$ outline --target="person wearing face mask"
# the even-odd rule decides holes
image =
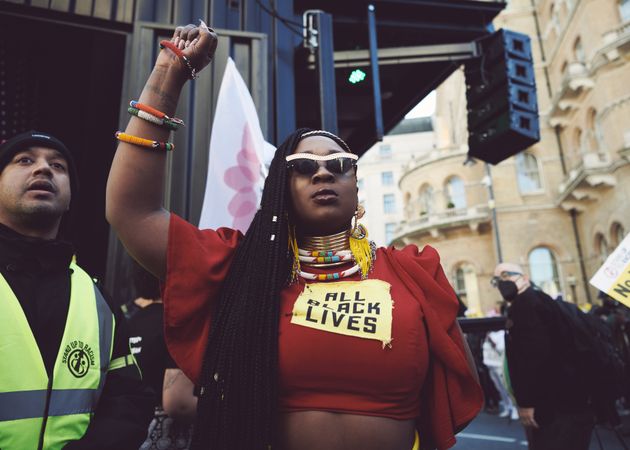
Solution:
[[[570,351],[560,342],[565,342],[560,337],[554,311],[554,300],[532,283],[519,265],[511,263],[501,263],[496,267],[491,281],[508,305],[507,312],[506,355],[509,374],[521,422],[525,428],[530,450],[559,450],[563,449],[588,450],[594,420],[589,405],[588,389],[583,380],[563,355]]]

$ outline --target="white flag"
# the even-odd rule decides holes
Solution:
[[[590,284],[626,306],[630,308],[630,232],[610,255],[609,255],[604,263],[591,279]]]
[[[229,57],[219,92],[212,128],[209,153],[208,171],[204,198],[199,225],[200,229],[209,228],[214,229],[225,226],[245,232],[249,226],[259,206],[267,168],[273,156],[275,148],[264,140],[254,103],[246,85],[238,71],[233,60]]]

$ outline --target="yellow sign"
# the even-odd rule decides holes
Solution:
[[[393,303],[390,292],[391,285],[381,280],[365,280],[357,282],[339,282],[307,284],[304,290],[299,296],[294,305],[291,323],[328,332],[382,341],[383,346],[391,346],[392,311]]]
[[[590,281],[591,284],[611,297],[630,308],[630,234],[628,234],[620,244],[607,259],[602,267],[597,272]]]

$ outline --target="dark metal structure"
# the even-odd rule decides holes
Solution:
[[[320,94],[314,64],[309,59],[310,52],[302,47],[302,15],[306,10],[319,9],[331,16],[333,58],[339,132],[360,155],[376,141],[372,80],[352,85],[346,81],[350,67],[364,67],[369,73],[367,4],[374,4],[384,132],[391,130],[408,111],[458,67],[462,59],[454,56],[457,49],[469,57],[472,46],[464,44],[485,35],[487,26],[505,5],[501,1],[447,0],[109,0],[0,0],[0,80],[5,82],[0,112],[11,120],[0,121],[0,133],[7,136],[29,128],[39,128],[61,137],[76,155],[81,179],[81,211],[75,233],[79,261],[93,275],[104,280],[108,289],[120,303],[132,298],[128,276],[129,259],[104,220],[104,186],[116,145],[112,132],[126,123],[126,103],[138,96],[158,51],[158,40],[171,34],[175,26],[204,19],[221,35],[215,63],[196,82],[186,85],[177,112],[189,125],[174,136],[177,149],[170,160],[165,206],[193,223],[198,220],[205,183],[209,143],[215,103],[227,55],[232,57],[252,92],[266,139],[276,144],[298,126],[321,127],[318,103]]]

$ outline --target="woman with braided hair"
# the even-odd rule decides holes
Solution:
[[[322,130],[299,129],[278,146],[266,179],[260,207],[245,235],[228,228],[203,231],[161,208],[165,153],[140,148],[135,143],[121,142],[112,166],[107,189],[107,217],[131,255],[164,282],[165,338],[173,359],[196,385],[199,398],[193,448],[216,450],[375,450],[446,449],[455,444],[454,434],[473,419],[483,400],[456,319],[458,301],[440,266],[438,253],[432,248],[377,249],[368,239],[366,229],[358,223],[356,157],[341,138]],[[203,24],[178,28],[167,47],[174,51],[162,51],[138,102],[172,115],[186,77],[208,65],[216,47],[216,35]],[[168,138],[168,129],[134,116],[124,133],[158,142]]]

